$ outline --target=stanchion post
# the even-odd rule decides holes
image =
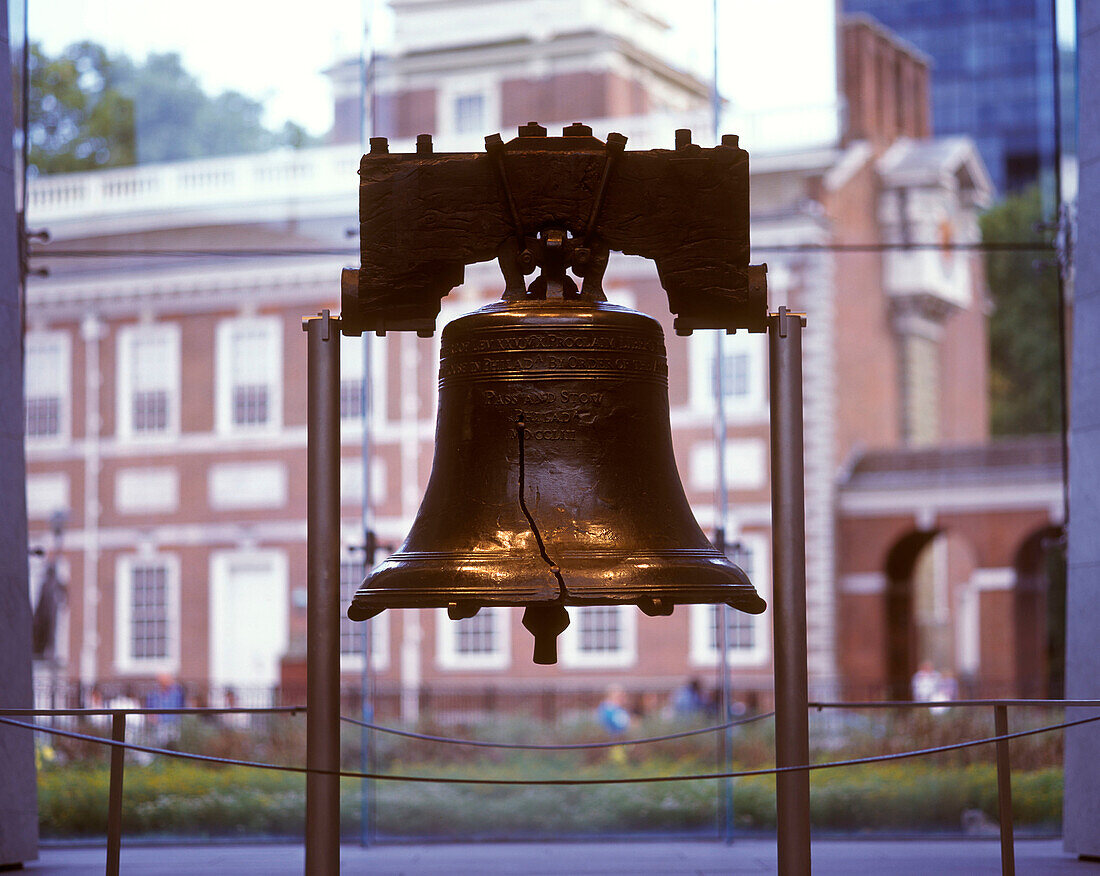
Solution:
[[[998,811],[1000,827],[1001,860],[1003,876],[1015,876],[1014,855],[1013,818],[1011,791],[1011,773],[1009,749],[1009,740],[1001,739],[996,742],[997,783],[998,793]],[[995,735],[1001,737],[1008,734],[1007,706],[1002,704],[994,705]]]
[[[120,871],[120,855],[122,824],[122,810],[125,748],[120,745],[113,745],[111,749],[108,812],[106,872],[109,876],[117,876]],[[121,743],[125,741],[126,712],[112,712],[111,737],[113,741]]]
[[[304,319],[303,327],[307,334],[307,720],[306,760],[308,769],[334,771],[330,774],[308,773],[306,783],[305,873],[309,876],[339,873],[340,808],[339,779],[340,732],[339,715],[339,611],[340,589],[339,548],[339,421],[340,321],[324,309],[318,317]]]
[[[805,530],[805,506],[803,437],[802,360],[801,335],[804,317],[781,308],[768,318],[770,379],[773,590],[772,605],[774,640],[776,759],[778,768],[809,764]],[[811,873],[809,789],[809,771],[788,771],[776,775],[778,866],[780,875]]]

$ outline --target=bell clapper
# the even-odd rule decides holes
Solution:
[[[522,620],[523,626],[531,632],[535,640],[534,645],[533,662],[542,665],[552,665],[557,663],[557,651],[556,644],[558,635],[568,627],[570,619],[566,608],[560,602],[543,605],[529,605],[525,608]]]

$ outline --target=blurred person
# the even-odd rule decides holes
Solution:
[[[97,682],[91,688],[88,695],[88,700],[85,707],[89,709],[102,709],[111,708],[107,704],[104,698],[101,688]],[[86,719],[91,726],[99,728],[109,727],[111,723],[111,716],[106,714],[100,714],[98,715],[87,715]]]
[[[942,676],[934,667],[931,661],[926,660],[921,662],[920,666],[911,679],[911,694],[914,701],[921,702],[937,701],[942,682]]]
[[[632,717],[626,706],[627,699],[625,691],[620,685],[611,685],[597,709],[597,717],[601,725],[611,738],[621,738],[631,726]],[[609,759],[618,764],[624,763],[627,758],[623,746],[614,746],[608,750]]]
[[[701,683],[698,678],[692,677],[680,687],[675,690],[672,696],[671,703],[672,711],[675,716],[690,716],[705,710],[706,703]]]
[[[248,713],[236,712],[227,712],[222,715],[222,722],[225,727],[229,729],[242,730],[247,730],[250,723],[250,716]],[[227,687],[224,692],[224,707],[232,709],[240,707],[238,695],[235,689],[231,687]]]
[[[653,691],[647,691],[638,696],[632,711],[634,717],[639,720],[643,720],[647,717],[659,711],[659,697],[657,693]]]
[[[145,707],[151,709],[176,709],[184,707],[185,695],[183,688],[168,671],[157,675],[157,686],[146,695]],[[153,726],[155,743],[158,747],[164,747],[175,740],[179,735],[180,714],[155,714],[148,716],[149,723]]]
[[[610,736],[619,737],[625,734],[632,722],[632,717],[626,706],[627,699],[625,691],[620,685],[611,685],[597,709],[597,716],[601,725]]]
[[[205,690],[201,690],[197,692],[186,692],[185,705],[187,708],[208,709],[210,706],[209,697]],[[205,711],[198,714],[199,721],[205,724],[211,724],[216,722],[217,717]]]
[[[948,701],[956,699],[958,687],[954,676],[948,673],[942,673],[940,676],[934,692],[934,700],[939,701]],[[930,710],[935,714],[943,713],[948,711],[948,707],[935,707]]]
[[[133,744],[146,742],[144,736],[145,716],[141,714],[128,714],[126,719],[124,741]],[[142,704],[135,696],[132,688],[128,686],[121,693],[111,698],[107,703],[106,708],[128,711],[141,708]],[[153,755],[146,752],[132,752],[133,757],[138,763],[147,764],[153,760]]]

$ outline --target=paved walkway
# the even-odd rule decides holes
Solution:
[[[376,876],[495,874],[578,874],[692,874],[698,876],[717,874],[775,873],[776,849],[773,840],[745,839],[728,846],[715,842],[518,843],[421,845],[343,846],[341,856],[343,874],[366,873]],[[914,840],[823,840],[812,845],[814,874],[925,876],[929,874],[1000,874],[998,840]],[[170,846],[123,846],[120,871],[128,876],[171,874],[302,874],[305,853],[300,845],[203,845]],[[1063,853],[1061,840],[1019,840],[1016,844],[1016,869],[1019,874],[1078,874],[1100,876],[1100,863],[1083,862]],[[28,864],[24,872],[41,876],[103,873],[105,858],[104,848],[49,848],[42,849],[40,861]]]

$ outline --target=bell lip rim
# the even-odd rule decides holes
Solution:
[[[690,593],[635,594],[618,598],[593,596],[588,598],[571,594],[563,600],[560,595],[550,598],[523,598],[513,594],[502,594],[496,597],[485,594],[472,595],[444,594],[434,591],[419,598],[389,590],[371,594],[357,593],[347,610],[347,616],[354,621],[368,619],[388,609],[433,608],[446,608],[455,603],[476,603],[479,609],[486,607],[523,607],[534,605],[562,604],[568,607],[604,606],[635,606],[641,610],[642,603],[658,599],[670,605],[726,605],[735,610],[754,616],[764,613],[768,607],[767,601],[754,591],[735,594],[725,594],[727,598],[696,598]],[[403,594],[406,599],[386,599],[387,605],[377,604],[385,598]]]

